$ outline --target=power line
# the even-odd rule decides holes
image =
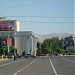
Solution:
[[[6,17],[25,17],[23,18],[27,17],[31,17],[34,18],[32,17],[37,18],[72,18],[70,19],[74,18],[75,18],[75,17],[54,17],[42,16],[3,16]],[[37,21],[25,21],[21,20],[23,21],[19,20],[20,22],[24,22],[33,23],[75,23],[75,22],[47,22],[43,21],[45,22]]]
[[[44,16],[5,16],[8,17],[23,17],[21,18],[26,17],[37,18],[75,18],[75,17],[61,17],[63,16],[56,17]]]
[[[35,21],[21,21],[19,22],[23,22],[34,23],[75,23],[75,22],[47,22]]]

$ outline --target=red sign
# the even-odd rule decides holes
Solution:
[[[2,20],[4,21],[0,21],[0,31],[14,31],[14,20]]]
[[[14,39],[12,38],[6,39],[8,38],[3,38],[2,41],[2,46],[4,47],[11,46],[9,47],[14,46]]]
[[[10,38],[8,39],[7,40],[7,46],[14,46],[14,39]]]

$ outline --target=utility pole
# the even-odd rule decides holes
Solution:
[[[8,25],[8,36],[7,40],[8,50],[8,54],[10,50],[9,51],[10,46],[9,48],[10,38],[9,40],[10,36],[10,27],[12,26]]]

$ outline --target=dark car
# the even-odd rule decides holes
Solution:
[[[26,54],[24,57],[26,58],[31,57],[35,58],[35,56],[30,54]]]

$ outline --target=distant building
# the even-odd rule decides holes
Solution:
[[[75,49],[75,35],[73,36],[74,44],[74,51]]]
[[[75,37],[73,37],[74,43],[74,47],[75,45]]]
[[[64,41],[64,48],[67,50],[74,50],[75,42],[74,37],[72,40],[68,38],[65,38]]]
[[[17,48],[18,55],[19,54],[23,54],[21,53],[25,51],[27,55],[28,54],[35,55],[36,57],[37,49],[37,45],[38,37],[31,31],[18,31],[20,32],[15,32],[15,48]]]
[[[19,21],[15,20],[0,20],[0,48],[7,48],[8,46],[8,42],[9,40],[9,45],[10,47],[14,47],[15,44],[14,41],[15,40],[14,37],[16,31],[20,31],[20,26]]]
[[[0,48],[7,48],[8,46],[8,40],[9,42],[9,47],[13,47],[17,49],[17,52],[20,56],[25,50],[26,54],[28,54],[35,55],[36,57],[37,51],[37,45],[38,37],[31,31],[20,31],[20,25],[19,21],[15,20],[0,20]],[[9,40],[8,38],[9,36]]]

